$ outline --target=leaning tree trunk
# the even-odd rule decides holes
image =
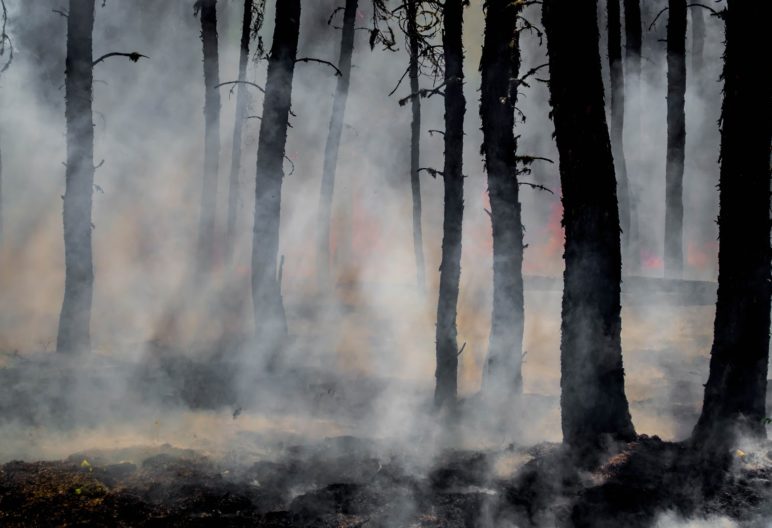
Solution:
[[[214,261],[215,251],[214,247],[220,142],[220,96],[217,86],[219,82],[219,64],[216,8],[218,0],[200,0],[199,6],[202,31],[205,96],[204,114],[205,118],[205,143],[203,180],[201,200],[201,212],[198,238],[198,270],[203,271],[210,271]]]
[[[761,438],[766,436],[764,427],[770,320],[770,144],[772,138],[772,76],[769,68],[759,67],[772,48],[772,39],[766,25],[772,16],[772,5],[768,2],[750,2],[743,0],[729,0],[726,15],[726,46],[724,58],[724,99],[721,119],[719,245],[718,291],[709,377],[705,390],[702,412],[693,434],[694,441],[722,449],[729,446],[738,432]]]
[[[488,0],[486,4],[485,33],[480,69],[482,77],[480,113],[484,138],[482,149],[485,156],[490,202],[493,239],[493,305],[491,329],[483,390],[489,395],[506,396],[522,392],[522,375],[521,371],[524,318],[524,302],[522,269],[523,255],[523,231],[517,179],[515,125],[514,119],[518,85],[517,81],[520,65],[519,35],[516,25],[521,6],[508,0]]]
[[[421,101],[419,97],[413,97],[411,103],[412,119],[411,123],[410,164],[410,177],[412,201],[412,217],[413,239],[417,278],[418,291],[425,292],[425,262],[423,246],[422,223],[422,205],[419,170],[420,166]],[[418,8],[418,0],[407,0],[408,35],[410,56],[409,61],[409,77],[411,94],[417,94],[419,90],[419,37],[417,24]]]
[[[67,51],[65,81],[66,99],[65,114],[67,130],[66,135],[67,146],[66,183],[63,205],[64,242],[65,246],[65,291],[59,322],[57,350],[64,353],[85,352],[90,351],[90,325],[93,291],[92,224],[92,202],[94,173],[93,154],[94,137],[92,108],[94,0],[70,0],[67,22]]]
[[[629,272],[638,272],[641,262],[640,247],[640,229],[638,215],[638,206],[637,191],[640,187],[640,182],[635,179],[636,174],[635,170],[640,167],[636,153],[642,148],[641,121],[642,104],[641,67],[642,35],[642,25],[640,5],[640,0],[623,0],[624,10],[625,41],[624,88],[627,96],[625,100],[628,111],[625,115],[628,131],[628,138],[632,138],[631,166],[625,165],[628,185],[629,231],[625,248]]]
[[[277,0],[275,26],[267,73],[262,118],[258,141],[258,149],[256,169],[256,191],[252,261],[252,285],[256,338],[269,357],[273,359],[286,334],[286,323],[277,268],[283,164],[291,102],[292,83],[297,52],[300,18],[300,0]]]
[[[631,439],[634,433],[624,389],[624,372],[622,364],[620,302],[621,263],[619,221],[613,161],[604,107],[595,0],[544,0],[543,21],[547,35],[550,70],[550,87],[563,197],[565,237],[565,262],[561,333],[561,406],[564,441],[577,450],[594,449],[606,439]]]
[[[329,288],[331,283],[330,270],[330,229],[335,176],[350,82],[351,66],[354,44],[356,13],[358,0],[346,0],[344,11],[344,19],[339,59],[339,67],[341,74],[338,78],[329,128],[325,149],[318,215],[317,266],[317,275],[319,288]]]
[[[234,126],[229,187],[226,240],[228,255],[232,255],[235,245],[235,232],[238,204],[239,175],[241,168],[242,142],[242,135],[248,100],[247,91],[245,86],[247,65],[249,59],[253,4],[253,0],[244,0],[244,8],[240,46],[240,52],[236,110],[234,121]]]
[[[463,90],[463,49],[462,38],[464,0],[445,0],[443,10],[443,43],[445,70],[445,112],[444,161],[443,177],[444,183],[444,210],[439,292],[436,331],[436,385],[434,398],[436,407],[448,406],[454,407],[457,394],[457,378],[458,356],[456,319],[460,277],[463,210],[463,148],[465,101]]]
[[[685,95],[686,83],[685,50],[687,11],[686,0],[669,0],[667,35],[667,142],[666,165],[666,186],[665,199],[666,203],[665,226],[665,275],[671,277],[681,277],[683,269],[683,183],[685,148]]]
[[[617,176],[620,219],[620,226],[623,234],[622,238],[625,248],[629,248],[630,236],[630,198],[623,139],[624,121],[625,87],[622,58],[620,0],[607,0],[608,54],[609,64],[611,96],[610,113],[610,134],[615,170]],[[628,251],[623,252],[628,255]]]

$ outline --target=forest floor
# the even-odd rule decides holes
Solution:
[[[661,526],[664,518],[730,518],[740,526],[767,526],[772,516],[772,453],[746,452],[734,456],[732,466],[709,483],[691,468],[688,447],[642,436],[592,470],[575,470],[558,444],[543,444],[528,449],[508,448],[498,452],[448,451],[436,458],[426,472],[419,475],[397,458],[380,456],[377,444],[354,437],[337,437],[311,445],[287,447],[279,458],[243,466],[214,461],[193,451],[168,446],[77,453],[64,460],[51,462],[10,462],[0,467],[0,524],[7,526],[248,526],[277,527],[534,527],[551,526],[626,527]],[[527,461],[508,478],[497,478],[493,466],[514,458]]]

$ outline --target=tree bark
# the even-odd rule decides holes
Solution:
[[[667,134],[666,179],[665,258],[665,276],[677,278],[681,276],[683,271],[683,183],[685,148],[685,100],[686,82],[685,49],[687,18],[686,0],[669,0],[667,35]]]
[[[232,255],[234,249],[236,236],[235,229],[237,216],[239,189],[239,176],[241,167],[243,125],[246,118],[246,113],[248,102],[247,86],[243,83],[246,79],[246,72],[249,59],[253,4],[253,0],[244,0],[244,8],[240,46],[240,50],[236,110],[234,121],[234,126],[229,185],[226,240],[228,255]]]
[[[422,223],[422,202],[419,171],[420,165],[421,102],[419,97],[413,97],[411,101],[412,119],[411,123],[410,164],[410,176],[412,203],[412,217],[413,239],[417,278],[418,291],[425,292],[425,260],[423,246]],[[410,56],[409,68],[410,94],[417,94],[420,88],[419,81],[419,38],[417,25],[418,7],[418,0],[407,0],[408,35]]]
[[[772,76],[769,68],[760,67],[759,54],[768,55],[772,42],[767,26],[772,14],[772,3],[729,0],[726,15],[726,46],[724,58],[724,98],[721,117],[719,244],[719,265],[718,290],[709,376],[704,395],[703,410],[693,434],[694,441],[710,446],[729,447],[737,432],[763,438],[767,435],[762,421],[766,416],[765,404],[769,347],[770,311],[770,144],[772,138]]]
[[[642,26],[640,0],[623,0],[624,9],[625,41],[624,86],[626,96],[625,103],[628,110],[625,116],[629,132],[628,137],[632,138],[631,163],[625,166],[627,176],[629,205],[629,231],[625,248],[628,266],[628,273],[638,272],[641,264],[640,245],[640,230],[638,214],[637,190],[641,184],[635,180],[635,171],[638,166],[635,153],[641,149],[641,63],[642,41]]]
[[[436,407],[455,407],[457,392],[458,353],[456,320],[460,278],[463,211],[463,128],[466,102],[463,91],[463,47],[462,40],[463,18],[463,0],[445,0],[443,7],[443,47],[445,70],[445,108],[444,167],[443,171],[444,195],[443,239],[441,253],[440,279],[436,331],[436,385],[434,399]]]
[[[596,448],[608,439],[629,440],[635,435],[624,390],[624,376],[621,347],[620,293],[621,271],[620,235],[613,161],[605,116],[595,0],[544,0],[543,21],[547,35],[550,70],[550,88],[556,139],[559,154],[565,230],[565,264],[561,332],[561,406],[564,441],[573,448],[580,450]]]
[[[276,0],[276,19],[270,58],[268,64],[262,119],[259,133],[256,172],[256,191],[252,264],[252,287],[256,337],[270,359],[274,359],[287,331],[280,285],[277,276],[277,268],[283,165],[291,101],[292,84],[297,53],[300,19],[300,0]]]
[[[618,185],[617,190],[618,194],[623,246],[629,248],[630,236],[630,196],[623,140],[625,92],[625,82],[622,59],[620,0],[607,0],[608,55],[609,63],[611,100],[610,107],[610,136],[615,169]],[[629,254],[625,250],[623,254]]]
[[[342,74],[338,77],[327,139],[325,149],[318,215],[317,266],[317,277],[319,287],[323,289],[329,288],[331,284],[330,267],[330,229],[335,178],[339,151],[350,81],[351,67],[354,44],[356,15],[358,0],[346,0],[344,11],[344,18],[338,66]]]
[[[67,51],[65,79],[66,101],[65,109],[67,150],[66,183],[63,205],[63,214],[65,257],[65,291],[59,322],[57,341],[57,351],[65,353],[90,352],[90,325],[93,291],[92,228],[92,202],[94,173],[93,152],[94,133],[92,108],[94,0],[70,0],[67,22]]]
[[[522,375],[521,371],[524,318],[524,301],[522,267],[524,246],[516,163],[515,112],[520,64],[519,35],[516,26],[521,6],[508,0],[488,0],[485,4],[485,34],[480,68],[482,76],[480,114],[484,139],[482,150],[485,156],[491,211],[493,242],[493,305],[491,330],[483,391],[497,399],[522,392]]]
[[[211,271],[215,255],[215,230],[220,142],[220,99],[219,88],[215,88],[219,83],[219,69],[216,0],[200,0],[200,16],[202,31],[205,96],[204,114],[205,118],[205,143],[202,192],[198,247],[198,271]]]

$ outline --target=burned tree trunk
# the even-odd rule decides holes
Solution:
[[[772,3],[729,0],[726,15],[726,48],[724,58],[724,98],[721,117],[719,245],[718,291],[709,377],[705,390],[702,413],[693,434],[694,442],[725,448],[738,432],[764,438],[764,427],[770,320],[770,142],[772,138],[772,77],[769,68],[759,67],[759,51],[772,49],[772,39],[766,25],[772,15]]]
[[[94,134],[92,109],[94,0],[70,0],[67,22],[67,49],[65,81],[66,98],[65,115],[67,128],[66,135],[67,144],[66,183],[63,205],[64,242],[65,246],[65,291],[59,322],[57,341],[57,351],[66,353],[85,352],[90,351],[90,325],[93,291],[92,231],[92,203],[94,172],[93,153]]]
[[[701,6],[691,6],[690,12],[692,27],[692,47],[691,51],[692,67],[691,75],[698,81],[695,84],[698,93],[702,93],[702,87],[704,63],[705,25],[704,13]]]
[[[561,332],[561,406],[564,441],[572,447],[581,450],[595,448],[606,439],[630,439],[635,435],[625,394],[621,347],[620,292],[621,270],[620,238],[614,169],[604,107],[595,0],[544,0],[543,21],[547,35],[550,66],[550,88],[557,145],[559,151],[565,234],[565,264]]]
[[[338,78],[329,128],[325,149],[318,216],[317,265],[317,277],[320,288],[329,288],[331,279],[330,274],[330,228],[335,177],[336,170],[350,81],[351,65],[354,46],[355,24],[358,0],[346,0],[339,60],[339,67],[341,74]]]
[[[640,185],[635,178],[635,170],[638,166],[635,153],[641,149],[641,114],[642,110],[641,99],[641,72],[642,28],[640,0],[623,0],[624,10],[625,41],[624,86],[626,96],[624,100],[628,111],[625,116],[629,132],[628,137],[632,139],[631,163],[625,166],[628,184],[629,232],[626,238],[625,253],[628,258],[629,272],[637,272],[640,264],[640,229],[638,215],[637,189]]]
[[[217,20],[216,12],[217,0],[198,0],[197,7],[200,11],[200,16],[202,31],[205,96],[204,114],[205,118],[205,143],[203,181],[201,199],[201,212],[198,239],[198,257],[197,266],[200,271],[210,271],[214,261],[215,252],[214,243],[220,143],[220,96],[217,86],[219,82],[219,70]]]
[[[686,83],[685,50],[687,11],[686,0],[669,0],[667,35],[667,133],[666,178],[665,251],[665,275],[671,277],[681,277],[683,269],[683,183],[685,148],[685,95]]]
[[[611,96],[610,113],[610,134],[615,170],[617,176],[620,222],[622,233],[623,247],[629,247],[630,229],[630,197],[623,138],[624,122],[625,83],[622,59],[620,0],[607,0],[608,54],[609,64]]]
[[[256,170],[256,191],[252,261],[252,287],[256,337],[268,355],[275,355],[286,333],[286,323],[277,269],[283,164],[291,102],[292,84],[297,53],[300,19],[300,0],[276,0],[275,26],[267,73],[262,118],[259,134]]]
[[[493,305],[491,331],[485,373],[485,393],[505,396],[522,392],[522,377],[521,370],[524,311],[522,264],[523,260],[523,233],[516,167],[515,110],[518,86],[517,79],[520,66],[519,35],[516,28],[517,17],[521,7],[507,0],[488,0],[485,4],[485,34],[480,68],[482,77],[480,113],[484,138],[482,147],[487,169],[493,239]]]
[[[462,38],[464,0],[445,0],[443,8],[443,42],[445,73],[445,121],[443,178],[444,182],[444,209],[439,292],[436,331],[436,385],[434,399],[436,408],[444,406],[454,407],[457,394],[457,377],[458,355],[456,319],[461,267],[461,253],[463,210],[463,148],[465,101],[463,90],[463,49]]]
[[[419,97],[412,97],[411,102],[412,119],[411,123],[410,164],[410,177],[412,201],[412,222],[413,240],[417,279],[417,286],[422,293],[425,289],[425,261],[423,247],[422,222],[422,203],[419,172],[420,164],[421,103]],[[417,23],[418,9],[418,0],[407,0],[407,23],[410,58],[409,67],[410,93],[416,95],[419,91],[419,39]]]
[[[232,254],[235,242],[235,231],[238,203],[238,197],[239,175],[241,168],[242,140],[243,125],[246,117],[246,111],[248,103],[248,98],[245,83],[247,66],[249,58],[252,23],[253,0],[244,0],[244,8],[240,46],[240,50],[236,110],[234,121],[234,126],[229,183],[226,242],[228,254]]]

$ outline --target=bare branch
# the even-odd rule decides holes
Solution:
[[[545,186],[528,182],[519,181],[517,185],[522,185],[527,186],[531,188],[548,192],[554,195],[555,193],[550,189]]]
[[[315,58],[303,57],[295,60],[296,63],[302,62],[306,63],[313,62],[327,65],[334,69],[337,77],[342,77],[342,73],[337,66],[328,61]]]
[[[409,66],[407,67],[394,88],[388,95],[388,97],[389,97],[395,93],[402,83],[405,78],[408,75],[410,68]]]
[[[228,85],[245,84],[256,88],[265,94],[265,89],[255,83],[248,81],[241,80],[237,80],[233,81],[224,82],[214,86],[215,89],[223,86]]]
[[[111,52],[101,56],[92,63],[92,68],[98,64],[108,58],[116,56],[120,56],[129,58],[133,62],[138,62],[140,58],[149,58],[149,57],[140,53],[136,52],[127,53],[123,52]]]
[[[444,177],[444,172],[439,171],[435,169],[427,167],[417,168],[416,172],[419,173],[422,171],[426,171],[431,177],[436,178],[438,174],[439,175]]]
[[[399,100],[398,102],[400,106],[404,106],[407,102],[417,97],[426,98],[432,97],[433,95],[444,94],[442,90],[446,85],[448,83],[444,82],[438,86],[434,88],[428,89],[421,89],[417,92],[411,94]]]
[[[664,12],[668,10],[668,7],[665,7],[658,13],[652,21],[648,28],[649,32],[655,24],[658,19]]]

